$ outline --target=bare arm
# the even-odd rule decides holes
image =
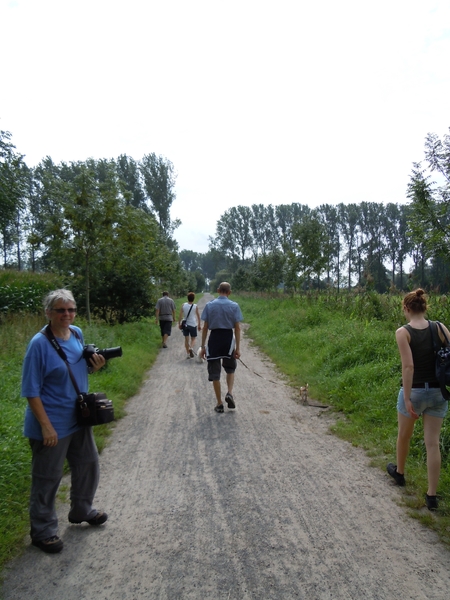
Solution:
[[[240,348],[240,333],[241,331],[239,322],[236,322],[234,326],[234,331],[236,343],[235,350],[235,356],[237,359],[241,357]]]
[[[447,327],[441,323],[441,325],[446,335],[448,340],[450,340],[450,333]],[[438,327],[438,333],[442,343],[445,343],[445,340],[440,329],[440,327]]]
[[[197,306],[196,309],[196,313],[198,324],[198,330],[201,331],[201,321],[200,314]]]
[[[413,419],[418,419],[419,417],[413,408],[410,398],[414,371],[414,366],[411,348],[410,347],[410,336],[407,330],[403,326],[396,331],[396,339],[401,359],[402,367],[402,382],[404,394],[405,407]]]
[[[201,350],[200,355],[205,358],[206,352],[206,340],[208,332],[208,322],[204,321],[202,332]]]

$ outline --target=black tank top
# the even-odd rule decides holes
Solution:
[[[411,336],[410,345],[412,353],[414,366],[413,384],[422,383],[437,383],[437,379],[435,373],[435,362],[434,347],[430,325],[424,329],[418,329],[412,328],[409,324],[404,326]]]

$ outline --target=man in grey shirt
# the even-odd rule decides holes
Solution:
[[[167,339],[171,334],[173,321],[175,321],[175,315],[176,307],[174,301],[169,296],[168,291],[164,291],[162,297],[156,302],[156,323],[159,322],[162,340],[162,347],[167,349]]]

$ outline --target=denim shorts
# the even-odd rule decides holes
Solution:
[[[411,400],[414,410],[419,415],[425,414],[430,416],[442,418],[446,416],[448,409],[448,403],[443,397],[440,388],[427,388],[411,388]],[[404,394],[403,387],[401,387],[398,395],[397,408],[398,412],[405,416],[410,416],[406,409],[404,401]]]

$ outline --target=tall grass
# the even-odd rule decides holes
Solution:
[[[395,339],[395,330],[405,322],[401,307],[401,296],[370,293],[355,296],[347,293],[339,295],[323,293],[291,297],[246,295],[232,296],[241,306],[245,321],[251,325],[248,334],[287,376],[291,386],[298,387],[309,383],[310,396],[332,406],[337,416],[333,430],[346,440],[365,449],[372,458],[373,463],[384,470],[387,461],[394,460],[397,432],[397,417],[396,404],[401,376],[401,366]],[[421,419],[416,425],[407,466],[408,491],[411,495],[404,498],[413,509],[424,507],[424,494],[427,486],[426,459]],[[446,540],[450,525],[450,426],[445,418],[441,436],[442,470],[439,491],[441,497],[439,516],[432,519],[415,509],[414,515],[432,524]],[[450,314],[446,297],[432,297],[428,317],[450,324]]]

